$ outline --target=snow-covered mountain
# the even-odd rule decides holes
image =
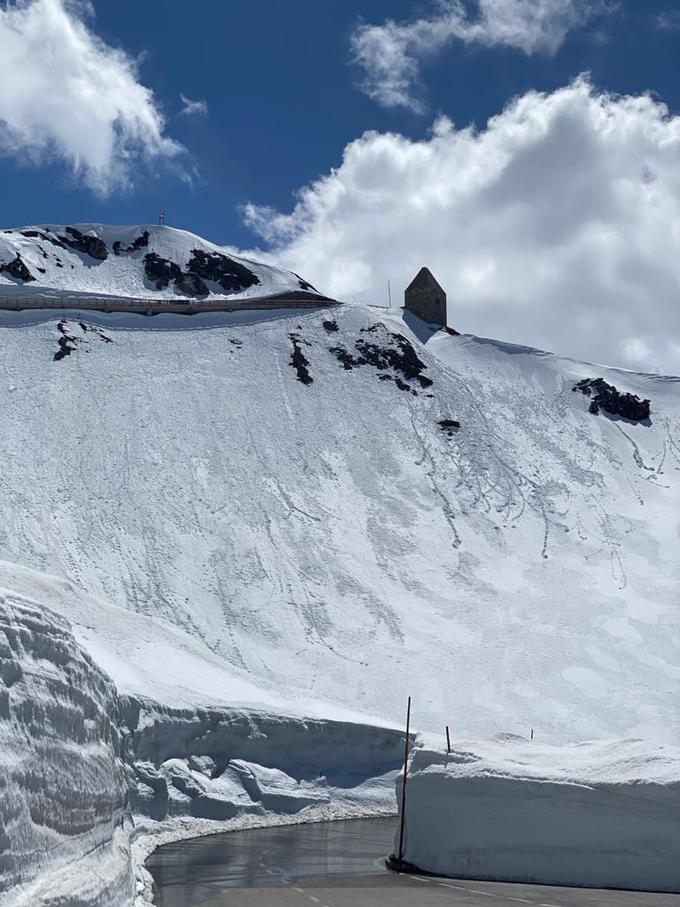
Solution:
[[[133,847],[138,868],[149,841],[292,816],[325,817],[393,809],[391,784],[404,748],[398,731],[407,694],[414,696],[414,726],[435,733],[450,724],[453,740],[535,732],[539,743],[554,747],[589,738],[642,737],[651,754],[680,742],[680,628],[678,539],[680,492],[680,379],[634,374],[472,336],[455,336],[367,307],[264,311],[144,317],[124,312],[0,310],[0,742],[0,836],[10,842],[10,855],[0,866],[0,895],[13,907],[58,901],[71,907],[129,907],[132,882],[130,837],[147,832]],[[106,234],[107,258],[87,264],[95,249],[48,252],[74,264],[58,289],[71,305],[78,293],[144,293],[144,248],[129,250],[143,231],[123,235]],[[177,266],[185,274],[197,240],[190,236]],[[108,267],[112,282],[84,285]],[[23,245],[15,254],[29,267],[36,265]],[[59,778],[71,772],[66,798]],[[153,248],[170,236],[159,229]]]
[[[353,712],[399,722],[407,693],[413,694],[417,727],[469,735],[535,731],[550,743],[632,734],[663,742],[679,741],[680,628],[678,536],[680,493],[680,380],[603,368],[471,336],[415,335],[401,319],[362,307],[341,307],[330,312],[212,315],[144,319],[128,315],[3,313],[0,333],[2,493],[0,497],[0,558],[56,575],[128,612],[159,618],[189,639],[208,672],[178,668],[169,684],[162,650],[149,657],[133,621],[74,612],[76,634],[126,691],[170,698],[176,705],[282,703],[293,713]],[[594,405],[604,392],[591,379],[651,401],[651,417],[629,421]],[[226,668],[223,688],[210,672],[221,662]]]
[[[70,298],[81,296],[105,296],[118,298],[207,300],[234,299],[252,300],[270,295],[316,293],[313,287],[296,274],[236,256],[229,251],[186,231],[155,225],[109,226],[97,224],[58,225],[50,224],[3,230],[0,234],[0,297],[64,296]]]

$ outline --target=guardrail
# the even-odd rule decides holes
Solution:
[[[341,305],[337,300],[305,293],[291,293],[265,297],[245,298],[237,300],[208,300],[204,302],[190,301],[182,299],[151,299],[126,297],[67,296],[53,297],[0,297],[0,310],[15,311],[49,309],[60,310],[71,309],[100,311],[105,313],[124,312],[152,315],[163,313],[192,315],[202,313],[227,312],[250,310],[265,310],[285,308],[322,308]]]

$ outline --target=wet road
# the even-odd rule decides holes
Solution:
[[[195,839],[161,847],[146,863],[157,884],[159,907],[337,907],[478,907],[516,907],[521,904],[537,907],[680,907],[680,896],[479,882],[406,875],[398,876],[384,869],[383,857],[393,849],[395,819],[378,819],[260,829]]]

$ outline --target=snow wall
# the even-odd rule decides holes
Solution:
[[[488,745],[482,753],[456,752],[449,756],[426,748],[416,750],[411,758],[407,798],[404,860],[426,871],[453,877],[585,887],[680,892],[680,749],[667,746],[652,747],[640,741],[601,742],[561,748],[531,746],[520,740]],[[397,794],[401,802],[401,776],[397,782]]]
[[[395,773],[402,767],[403,734],[392,729],[345,722],[297,718],[252,711],[221,709],[178,709],[124,697],[135,782],[132,792],[134,811],[160,821],[179,816],[227,820],[240,813],[295,815],[308,806],[320,806],[340,801],[350,804],[354,798],[393,810],[395,804],[390,777],[389,788],[378,783],[376,777]]]
[[[46,609],[0,592],[0,900],[5,907],[17,904],[116,907],[132,900],[133,878],[129,844],[124,818],[128,788],[118,722],[118,702],[114,685],[75,642],[67,621]]]
[[[24,595],[0,588],[0,901],[4,907],[125,907],[133,902],[136,885],[130,842],[135,835],[155,835],[163,822],[165,832],[180,818],[188,835],[222,830],[220,824],[242,818],[264,824],[292,817],[315,819],[394,812],[393,779],[400,767],[404,735],[392,729],[347,722],[293,717],[224,708],[170,708],[146,699],[119,695],[113,682],[78,644],[66,619]]]

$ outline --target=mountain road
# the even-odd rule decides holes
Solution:
[[[406,873],[398,875],[385,869],[384,856],[391,851],[396,819],[370,819],[250,830],[195,839],[161,847],[146,863],[155,880],[159,907],[260,907],[436,907],[447,904],[453,907],[671,907],[680,907],[680,895],[656,894],[458,880]]]

